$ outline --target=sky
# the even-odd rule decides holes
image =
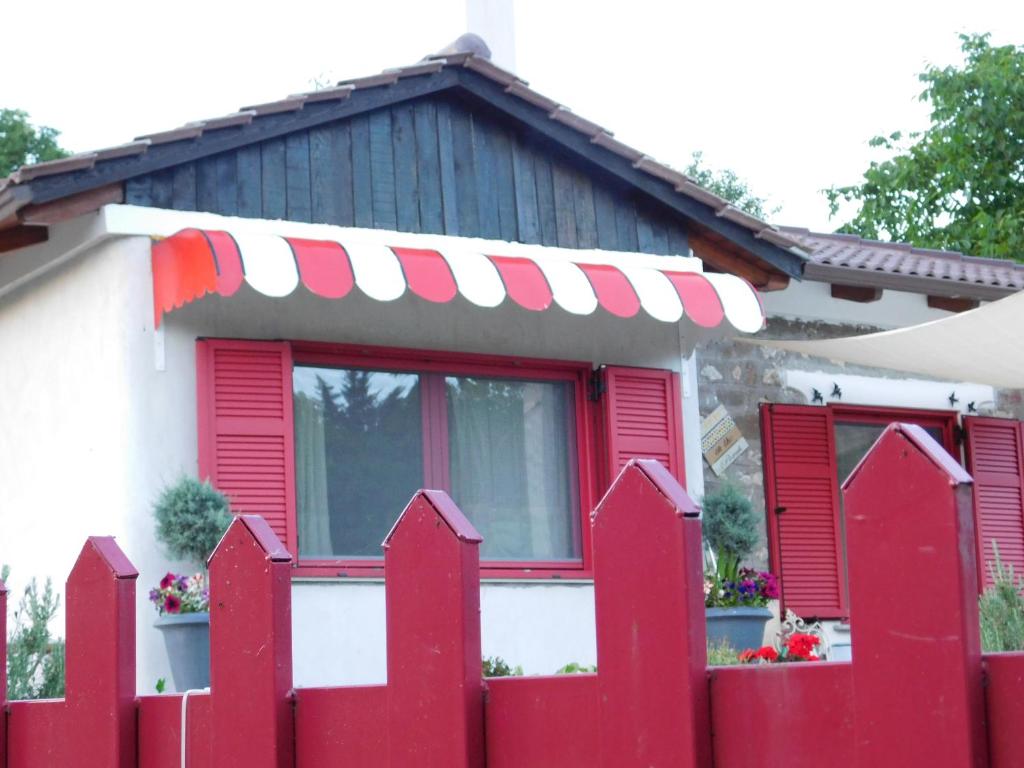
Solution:
[[[620,140],[680,169],[700,150],[709,166],[732,168],[775,209],[772,222],[829,231],[843,222],[830,218],[822,188],[855,183],[878,152],[867,147],[873,135],[924,128],[929,120],[917,75],[929,65],[945,66],[960,61],[958,33],[989,32],[995,44],[1024,43],[1024,4],[1018,0],[806,2],[659,2],[655,0],[514,0],[516,72],[534,88],[614,132]],[[33,122],[61,130],[63,145],[74,152],[94,149],[313,88],[316,82],[332,82],[410,63],[444,46],[466,30],[466,0],[378,0],[371,2],[183,0],[170,4],[99,0],[88,3],[56,1],[45,4],[13,3],[5,11],[4,67],[0,73],[0,106],[28,110]]]

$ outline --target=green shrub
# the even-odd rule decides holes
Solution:
[[[47,579],[41,593],[35,579],[31,579],[13,615],[13,627],[8,637],[7,660],[8,700],[21,700],[63,697],[65,688],[65,645],[63,640],[52,638],[48,625],[59,609],[60,599],[54,592],[51,581]],[[5,566],[0,571],[0,579],[6,580],[10,570]]]
[[[482,672],[484,677],[494,677],[521,676],[524,674],[522,666],[512,667],[500,657],[484,657],[482,660]]]
[[[720,556],[737,563],[751,553],[758,541],[758,517],[750,500],[734,485],[728,483],[723,485],[717,490],[705,495],[703,499],[703,533],[709,545]]]
[[[557,670],[555,673],[560,675],[567,674],[597,673],[597,665],[584,665],[577,662],[570,662]]]
[[[157,536],[172,557],[204,565],[232,520],[227,498],[208,483],[187,477],[183,477],[162,491],[154,507],[154,513],[157,523]]]
[[[1024,599],[1021,594],[1024,589],[1024,579],[1015,577],[1012,565],[1003,565],[1000,558],[997,545],[993,542],[995,561],[989,565],[993,580],[993,584],[985,590],[979,601],[982,647],[985,652],[1024,651]]]
[[[728,642],[723,640],[717,643],[708,642],[707,647],[707,662],[708,666],[726,666],[739,664],[738,652],[728,644]]]

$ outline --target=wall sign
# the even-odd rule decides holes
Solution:
[[[728,467],[749,447],[747,442],[724,406],[720,405],[702,420],[702,454],[716,475],[721,476]]]

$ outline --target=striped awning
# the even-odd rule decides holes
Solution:
[[[690,258],[642,257],[637,254],[583,251],[494,243],[480,249],[481,241],[466,240],[466,247],[413,247],[385,244],[380,236],[361,238],[356,234],[329,240],[295,238],[257,232],[185,229],[152,244],[155,323],[158,327],[164,314],[210,294],[232,296],[244,284],[269,297],[286,297],[301,285],[312,294],[328,299],[342,299],[356,288],[371,299],[387,302],[410,293],[428,302],[447,303],[459,296],[478,307],[493,308],[510,301],[528,311],[541,312],[555,306],[575,315],[591,315],[600,308],[616,317],[631,318],[643,312],[659,321],[674,323],[687,319],[700,328],[728,327],[742,333],[755,333],[764,326],[764,312],[754,287],[737,276],[699,271],[700,261]],[[395,234],[394,242],[415,240],[415,236]]]

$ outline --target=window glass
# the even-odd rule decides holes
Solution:
[[[841,485],[872,446],[888,425],[882,424],[848,423],[836,422],[834,430],[837,461],[838,479]],[[944,437],[941,429],[937,427],[924,427],[925,431],[929,433],[940,445],[944,445]]]
[[[414,493],[423,486],[423,445],[420,376],[415,374],[296,366],[294,371],[295,439],[299,550],[300,556],[312,559],[350,558],[381,558],[381,542]]]
[[[576,481],[572,389],[567,382],[534,382],[495,378],[447,376],[445,382],[451,496],[484,537],[481,558],[496,560],[533,561],[571,560],[580,558],[578,501],[575,496]]]

